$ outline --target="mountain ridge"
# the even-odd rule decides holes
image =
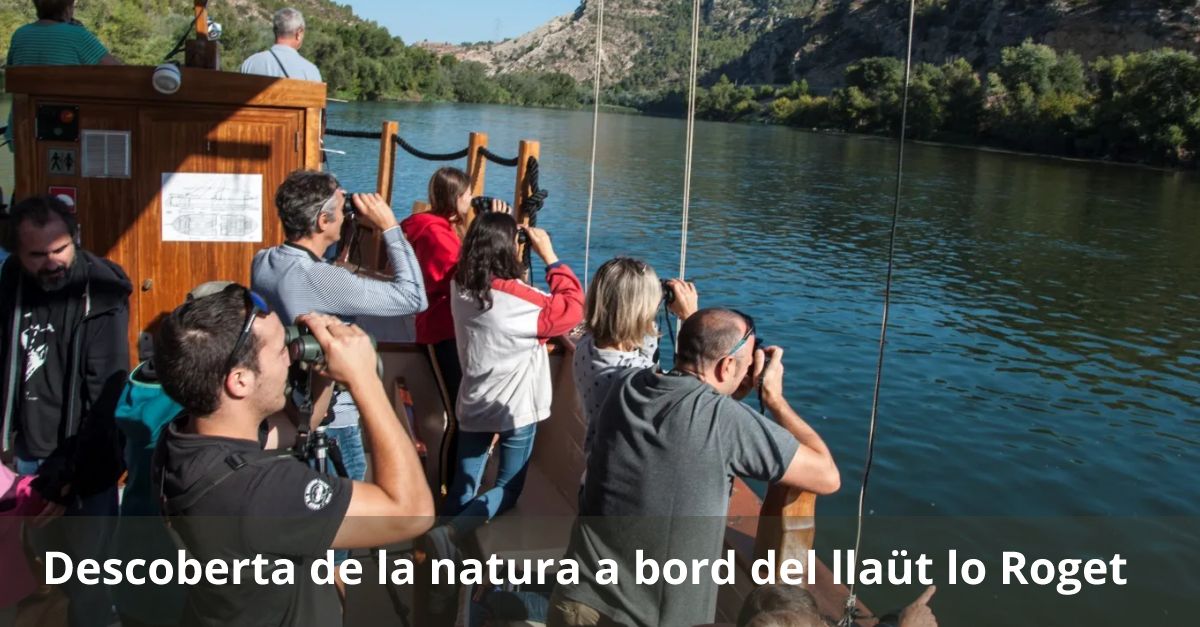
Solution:
[[[907,1],[897,0],[703,0],[702,5],[701,84],[713,84],[723,73],[736,83],[784,83],[803,79],[819,91],[842,85],[844,67],[863,57],[904,55]],[[1169,0],[921,0],[914,30],[914,61],[938,63],[962,57],[981,71],[999,64],[1002,49],[1030,39],[1061,51],[1074,50],[1085,62],[1101,56],[1169,47],[1200,53],[1200,2]],[[606,1],[602,83],[630,90],[651,89],[654,84],[677,86],[686,74],[692,4],[683,0]],[[588,83],[594,74],[596,1],[583,0],[575,12],[554,18],[532,31],[500,42],[464,45],[423,42],[416,44],[467,61],[481,62],[493,74],[537,69],[563,72]]]

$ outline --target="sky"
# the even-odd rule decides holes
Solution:
[[[401,37],[405,43],[413,43],[425,39],[432,41],[455,43],[491,40],[497,41],[522,34],[557,16],[573,12],[580,4],[579,0],[339,0],[344,4],[348,4],[359,17],[374,21],[388,29],[392,35]]]

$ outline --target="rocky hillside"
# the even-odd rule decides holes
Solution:
[[[740,83],[784,83],[803,78],[820,91],[840,84],[844,66],[862,57],[903,55],[907,0],[702,0],[702,70],[705,84],[714,82],[723,73]],[[1086,61],[1099,56],[1165,47],[1200,51],[1200,2],[1193,0],[918,0],[915,45],[916,60],[938,63],[961,56],[980,70],[998,64],[1001,49],[1029,38],[1061,50],[1074,50]],[[604,83],[638,91],[677,81],[687,72],[692,3],[685,0],[607,0],[605,4]],[[465,46],[422,44],[463,59],[482,62],[493,72],[533,69],[562,71],[580,80],[590,80],[593,73],[596,1],[584,0],[573,14],[561,16],[520,37],[496,43]]]

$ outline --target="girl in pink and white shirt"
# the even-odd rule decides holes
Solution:
[[[451,305],[463,375],[456,406],[459,428],[455,478],[443,505],[443,514],[456,516],[451,525],[460,534],[512,507],[520,496],[538,422],[550,417],[552,386],[546,341],[569,331],[583,319],[583,289],[575,275],[555,254],[548,234],[539,228],[525,227],[529,247],[545,262],[549,293],[521,282],[522,268],[517,255],[518,225],[510,215],[493,211],[475,218],[464,240],[456,276],[451,286]],[[493,434],[499,434],[499,470],[494,488],[478,494]]]

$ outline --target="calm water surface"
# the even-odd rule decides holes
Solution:
[[[1162,561],[1141,564],[1124,600],[1097,591],[1069,599],[1071,618],[1063,619],[1061,597],[996,588],[942,588],[935,606],[951,624],[1073,624],[1181,616],[1182,592],[1197,590],[1195,527],[1168,518],[1200,515],[1195,479],[1200,468],[1200,182],[1194,175],[919,145],[907,152],[890,330],[868,511],[878,517],[926,517],[929,523],[868,524],[868,550],[947,545],[982,558],[1018,548],[1034,559],[1146,551]],[[761,336],[786,348],[787,396],[829,442],[842,470],[844,488],[821,502],[820,545],[850,547],[858,483],[862,471],[880,318],[896,145],[879,139],[818,135],[777,127],[698,123],[686,275],[698,284],[702,305],[737,306],[755,317]],[[539,222],[554,236],[556,251],[583,274],[591,117],[589,113],[456,105],[353,104],[333,108],[330,127],[377,129],[381,119],[399,120],[402,136],[425,151],[449,152],[465,146],[467,130],[486,131],[493,151],[513,156],[522,137],[541,140],[543,186],[552,193]],[[589,269],[613,255],[634,255],[650,261],[662,276],[675,276],[679,267],[684,127],[681,121],[606,114],[601,123]],[[327,145],[349,153],[331,157],[332,168],[350,189],[373,189],[377,148],[369,141],[332,138]],[[396,207],[425,196],[424,184],[437,165],[403,156],[398,160]],[[513,171],[488,165],[488,194],[512,197]],[[878,610],[901,602],[911,591],[868,591]],[[1008,545],[999,537],[1022,529]]]

